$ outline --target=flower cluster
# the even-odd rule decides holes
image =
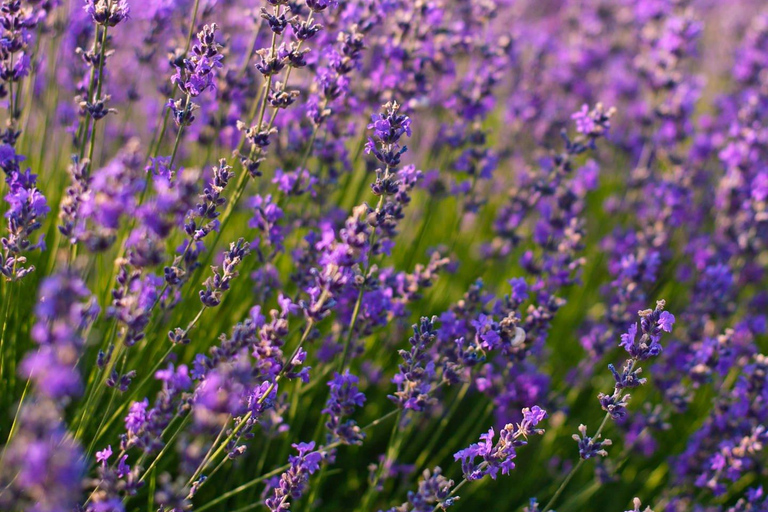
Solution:
[[[76,366],[85,344],[84,333],[90,326],[98,312],[98,306],[83,282],[78,276],[65,272],[58,275],[50,277],[42,283],[40,291],[40,300],[35,310],[38,321],[32,329],[32,337],[39,346],[39,350],[26,356],[21,365],[23,375],[34,382],[38,393],[51,399],[65,401],[78,395],[82,390],[82,381]]]
[[[346,444],[361,444],[365,436],[353,420],[344,418],[354,413],[355,409],[364,405],[366,398],[364,394],[359,391],[358,385],[359,379],[346,370],[343,374],[336,373],[333,379],[329,381],[330,395],[322,412],[330,416],[325,425],[333,439],[337,439]]]
[[[437,508],[444,510],[452,506],[459,497],[453,497],[451,492],[454,486],[454,482],[443,475],[441,468],[437,467],[432,471],[426,469],[423,473],[418,485],[418,491],[408,491],[408,501],[400,506],[389,509],[388,512],[431,512]]]
[[[8,509],[22,507],[30,510],[51,511],[59,511],[71,509],[79,505],[81,480],[86,469],[84,461],[82,447],[74,438],[60,418],[61,411],[50,403],[43,400],[25,404],[19,419],[18,430],[12,442],[4,447],[3,454],[4,461],[0,471],[0,481],[5,492],[0,497],[0,505]]]
[[[615,380],[614,390],[611,395],[600,393],[598,399],[603,409],[615,420],[624,420],[627,415],[626,407],[630,398],[630,394],[623,394],[623,390],[637,387],[645,383],[646,379],[638,377],[642,370],[637,363],[659,355],[663,349],[660,342],[662,332],[670,333],[675,322],[675,316],[664,310],[665,300],[657,301],[656,309],[639,311],[641,336],[637,340],[638,330],[638,323],[633,323],[625,334],[621,335],[621,341],[620,346],[625,349],[630,356],[625,363],[621,373],[610,363],[609,368]]]
[[[481,442],[472,445],[454,454],[454,460],[462,460],[462,469],[464,476],[467,480],[478,480],[488,475],[495,480],[500,470],[506,476],[515,466],[513,460],[516,456],[516,448],[527,444],[528,435],[543,434],[544,430],[535,427],[547,416],[547,412],[537,406],[530,408],[523,409],[522,413],[523,419],[518,425],[508,424],[500,431],[498,441],[493,441],[495,433],[493,428],[480,436]],[[480,463],[475,461],[478,457],[482,459]]]
[[[413,335],[409,340],[411,347],[410,351],[402,350],[398,351],[404,362],[399,365],[399,372],[391,381],[397,385],[398,391],[389,398],[403,408],[417,411],[421,411],[435,402],[431,392],[434,384],[436,373],[434,362],[429,361],[429,349],[436,337],[435,327],[436,317],[431,319],[423,317],[418,324],[413,325]]]
[[[127,18],[130,13],[130,7],[126,0],[86,0],[84,8],[87,13],[92,17],[95,23],[106,26],[113,27]]]
[[[250,253],[250,244],[241,238],[239,240],[230,244],[229,250],[224,253],[224,259],[220,271],[218,267],[212,267],[213,276],[209,277],[204,283],[205,289],[199,292],[200,299],[203,304],[208,307],[217,307],[221,302],[222,292],[229,290],[231,280],[238,276],[236,269],[244,257]]]
[[[604,448],[612,445],[612,441],[609,439],[600,440],[600,433],[592,437],[587,435],[587,426],[582,424],[578,427],[579,434],[573,434],[573,439],[578,443],[579,455],[581,459],[588,459],[596,457],[605,457],[609,454]]]
[[[324,456],[320,451],[314,451],[315,442],[295,444],[291,445],[298,451],[298,455],[293,455],[289,457],[290,468],[280,476],[279,483],[274,487],[273,494],[265,500],[266,507],[272,512],[281,512],[290,509],[290,499],[299,499],[305,491],[309,477],[316,472],[319,468]]]
[[[9,189],[5,199],[9,206],[5,213],[8,234],[0,239],[2,250],[0,254],[0,271],[7,280],[18,280],[34,270],[34,266],[24,267],[27,260],[23,253],[37,249],[45,249],[45,244],[42,238],[36,243],[30,240],[31,236],[42,226],[42,222],[50,210],[45,197],[37,188],[37,177],[28,170],[22,172],[17,169],[6,173],[6,183]],[[7,147],[7,151],[13,152],[13,148]]]

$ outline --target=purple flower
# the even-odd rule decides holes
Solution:
[[[40,299],[35,309],[38,320],[32,328],[31,336],[39,346],[38,350],[30,353],[22,360],[21,373],[35,383],[38,393],[55,400],[66,401],[78,395],[82,387],[81,380],[76,364],[85,343],[83,332],[94,319],[98,312],[98,307],[80,278],[72,273],[65,271],[47,278],[41,283],[39,295]]]
[[[106,467],[107,463],[109,459],[113,453],[111,445],[102,450],[96,452],[95,456],[97,463],[101,463],[102,467]]]
[[[388,167],[394,168],[400,164],[400,156],[408,149],[399,145],[399,141],[403,135],[411,136],[410,119],[407,115],[399,114],[400,106],[397,102],[391,102],[384,105],[382,114],[372,114],[372,121],[367,127],[374,130],[373,138],[369,138],[365,148],[366,153],[373,154],[377,159]]]
[[[271,195],[262,196],[258,194],[251,199],[250,205],[253,210],[253,216],[249,223],[249,227],[255,228],[264,233],[267,243],[272,246],[276,250],[281,250],[283,241],[285,236],[279,222],[283,217],[283,210],[272,199]]]
[[[0,252],[0,272],[8,279],[16,281],[35,269],[32,267],[24,267],[26,260],[24,253],[39,248],[44,249],[45,245],[42,240],[35,244],[30,241],[31,235],[40,228],[49,210],[45,197],[36,187],[38,178],[28,170],[24,172],[14,170],[5,178],[9,189],[5,199],[9,206],[5,214],[7,220],[8,234],[0,239],[2,246]]]
[[[621,341],[620,346],[629,352],[631,348],[634,344],[636,339],[637,333],[638,328],[637,323],[632,323],[628,329],[627,333],[621,335]]]
[[[91,193],[86,196],[81,207],[81,215],[86,219],[91,220],[100,228],[111,231],[118,228],[123,216],[134,215],[138,196],[145,188],[145,177],[140,165],[136,162],[135,155],[128,151],[119,155],[102,168],[93,171],[90,186]],[[104,250],[109,246],[107,242],[111,243],[102,232],[94,230],[94,233],[88,233],[89,239],[84,240],[91,250]]]
[[[495,349],[501,341],[501,338],[498,332],[499,326],[494,322],[492,317],[481,314],[477,320],[472,320],[472,326],[477,330],[477,336],[480,342],[480,346],[485,350],[490,351]]]
[[[147,421],[147,410],[149,403],[146,398],[139,402],[133,402],[129,408],[129,412],[125,419],[125,424],[127,432],[130,434],[139,432],[145,425]]]
[[[2,468],[0,466],[0,483],[5,491],[0,495],[0,508],[7,510],[21,509],[39,512],[68,512],[77,508],[82,499],[82,479],[85,475],[84,455],[81,447],[61,421],[63,412],[56,403],[28,396],[21,409],[17,429],[9,444],[4,447]]]
[[[527,284],[524,278],[514,278],[508,281],[512,289],[511,298],[518,303],[522,303],[528,299],[528,293],[529,289]]]
[[[234,242],[230,243],[229,249],[224,252],[224,260],[221,267],[212,267],[213,275],[204,282],[205,289],[199,291],[199,297],[204,306],[209,307],[217,307],[221,302],[223,292],[229,290],[231,281],[239,275],[237,268],[245,257],[250,253],[250,244],[241,238]]]
[[[312,11],[317,12],[321,12],[330,7],[335,7],[339,4],[337,0],[307,0],[307,5]]]
[[[113,27],[125,19],[129,16],[130,10],[127,0],[85,0],[85,4],[84,9],[93,19],[98,24]]]
[[[533,428],[546,416],[546,411],[536,406],[532,409],[523,409],[523,421],[519,425],[507,424],[500,432],[498,441],[494,444],[493,440],[495,435],[493,427],[479,437],[481,442],[472,445],[454,454],[454,460],[462,460],[462,471],[466,480],[478,480],[488,475],[495,480],[500,470],[506,476],[515,466],[513,460],[516,456],[516,447],[526,445],[527,436],[531,434],[543,434],[545,430]],[[482,458],[481,462],[477,463],[476,458]]]
[[[172,98],[168,100],[167,107],[171,110],[177,126],[190,125],[194,119],[193,110],[198,106],[189,99],[202,95],[207,89],[216,89],[216,77],[218,70],[223,67],[222,61],[223,57],[220,52],[221,45],[216,41],[216,32],[218,27],[215,23],[211,25],[205,25],[197,35],[197,42],[193,45],[190,56],[171,60],[176,72],[170,79],[186,97],[174,101]]]
[[[398,507],[391,508],[386,512],[432,512],[436,507],[444,510],[452,506],[459,497],[452,497],[451,492],[454,486],[453,480],[448,479],[443,475],[440,467],[436,467],[431,473],[427,468],[423,473],[419,481],[417,492],[409,491],[406,503]]]
[[[318,179],[314,176],[306,169],[298,169],[294,171],[288,172],[278,169],[275,172],[272,182],[276,184],[281,192],[287,195],[299,196],[307,192],[314,197],[316,193],[314,186],[318,183]]]
[[[630,325],[627,333],[622,335],[620,346],[626,350],[633,359],[640,361],[655,357],[661,353],[662,348],[659,342],[661,335],[661,331],[670,332],[675,321],[675,316],[663,310],[665,304],[664,301],[658,301],[656,309],[652,310],[644,310],[639,313],[641,318],[640,325],[642,335],[637,341],[638,327],[636,323]]]
[[[638,312],[641,318],[640,327],[643,335],[637,340],[638,330],[637,323],[631,324],[626,333],[622,335],[620,346],[628,352],[630,357],[625,363],[621,373],[617,371],[613,364],[607,365],[615,380],[614,391],[610,395],[601,393],[597,396],[601,406],[614,421],[622,421],[628,416],[627,407],[631,395],[622,393],[624,389],[637,387],[645,383],[646,379],[638,377],[643,368],[638,367],[637,363],[656,356],[661,352],[662,348],[659,342],[662,331],[671,332],[675,319],[673,315],[663,310],[666,302],[661,299],[654,310],[645,310]],[[580,442],[580,446],[587,442],[584,437]],[[588,449],[582,446],[584,453],[588,453]]]
[[[612,441],[609,439],[600,440],[600,436],[591,437],[587,435],[587,426],[582,424],[578,428],[580,435],[574,434],[572,437],[578,444],[580,458],[584,459],[588,459],[596,457],[603,457],[607,456],[607,451],[603,448],[612,445]]]
[[[576,127],[578,132],[586,136],[592,141],[597,138],[606,135],[610,127],[610,119],[616,109],[605,109],[602,104],[598,103],[591,111],[587,104],[582,105],[581,110],[571,115],[571,117],[576,123]]]
[[[576,127],[578,132],[585,134],[590,133],[594,129],[595,125],[594,121],[589,114],[589,106],[585,103],[578,112],[574,113],[571,117],[576,123]]]
[[[435,365],[433,361],[429,361],[428,349],[436,339],[435,323],[437,318],[422,317],[420,323],[412,325],[414,334],[409,340],[411,347],[410,351],[400,350],[399,354],[405,361],[399,365],[399,371],[391,381],[397,385],[398,390],[388,398],[403,408],[418,411],[422,411],[436,401],[430,394],[435,376]]]
[[[524,437],[533,434],[540,434],[544,432],[539,429],[534,428],[547,417],[547,412],[538,406],[534,406],[531,408],[525,408],[522,410],[523,418],[522,422],[518,425],[518,429]]]
[[[112,294],[113,298],[111,306],[107,309],[107,315],[116,319],[120,323],[122,335],[125,344],[130,347],[142,340],[145,335],[144,331],[150,320],[151,307],[160,299],[159,295],[162,284],[162,278],[151,273],[142,279],[142,272],[138,270],[132,270],[130,262],[124,261],[118,271],[117,284]]]
[[[344,418],[353,414],[356,408],[363,406],[366,400],[365,395],[357,388],[358,378],[350,373],[348,369],[342,374],[336,373],[328,385],[330,389],[330,394],[322,413],[330,415],[326,425],[333,439],[337,439],[346,444],[362,444],[365,435],[353,420]]]
[[[666,311],[663,311],[660,316],[658,322],[659,327],[664,331],[670,333],[675,322],[675,317],[670,313]]]
[[[280,476],[279,483],[273,486],[272,495],[265,500],[266,507],[272,512],[282,512],[290,510],[290,499],[297,500],[302,496],[307,487],[309,476],[315,473],[324,457],[322,453],[314,450],[315,442],[305,443],[291,444],[300,454],[289,456],[290,468]]]
[[[176,369],[172,363],[169,363],[168,367],[164,370],[160,370],[155,373],[155,378],[163,382],[166,389],[169,390],[186,390],[192,386],[192,381],[189,375],[189,371],[186,365],[181,365]]]

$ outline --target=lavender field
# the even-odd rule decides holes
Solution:
[[[0,274],[0,512],[443,512],[768,512],[768,282],[768,3],[758,0],[0,0]]]

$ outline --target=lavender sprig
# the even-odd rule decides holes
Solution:
[[[630,398],[629,394],[623,394],[623,389],[640,386],[646,381],[638,377],[641,370],[636,364],[661,353],[660,337],[662,332],[671,332],[676,319],[671,313],[664,311],[665,301],[661,300],[656,303],[656,308],[640,311],[640,327],[642,334],[638,341],[637,336],[637,324],[633,324],[622,338],[621,345],[630,355],[624,366],[624,370],[620,375],[610,364],[609,366],[616,382],[611,396],[600,394],[599,398],[602,408],[607,412],[594,436],[588,436],[586,424],[579,427],[580,435],[573,436],[579,447],[579,461],[567,475],[553,496],[541,511],[548,512],[567,486],[573,476],[586,460],[595,457],[606,457],[608,452],[603,448],[611,445],[610,439],[600,440],[601,434],[609,418],[622,420],[626,415],[626,406]]]

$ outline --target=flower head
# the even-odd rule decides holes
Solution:
[[[113,453],[111,445],[104,449],[96,452],[95,457],[97,462],[102,464],[102,467],[106,467],[107,463],[109,459]]]
[[[462,470],[467,480],[479,480],[488,474],[494,480],[500,471],[506,476],[515,466],[513,460],[516,456],[516,447],[526,445],[527,436],[533,434],[543,434],[545,430],[533,428],[546,417],[546,411],[537,406],[531,409],[523,409],[523,420],[519,425],[508,424],[501,430],[498,441],[494,443],[495,432],[493,428],[479,437],[481,441],[459,451],[454,454],[454,460],[462,460]],[[478,463],[476,458],[483,459]]]
[[[130,9],[127,0],[85,0],[85,4],[84,9],[92,18],[95,23],[106,26],[114,27],[128,17],[130,13]]]
[[[267,508],[272,512],[283,512],[290,509],[290,499],[298,500],[305,491],[308,483],[309,477],[317,471],[323,458],[323,453],[314,450],[315,442],[292,444],[299,454],[289,456],[290,467],[280,476],[279,483],[274,485],[270,495],[265,501]]]

